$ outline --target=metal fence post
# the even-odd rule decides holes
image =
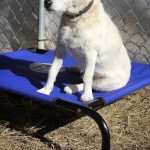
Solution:
[[[38,36],[38,49],[44,49],[44,45],[45,33],[45,13],[44,4],[44,0],[39,0],[39,21]]]

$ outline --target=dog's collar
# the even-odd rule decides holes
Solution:
[[[89,10],[93,4],[93,1],[95,0],[93,0],[82,10],[78,12],[80,13],[76,14],[71,14],[65,13],[65,15],[72,19],[73,19],[80,16]]]

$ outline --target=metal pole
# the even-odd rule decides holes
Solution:
[[[44,4],[44,0],[39,0],[39,21],[38,36],[38,49],[44,49],[45,48],[44,44],[45,34],[45,11]]]

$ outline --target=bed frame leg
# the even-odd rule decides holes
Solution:
[[[69,102],[59,99],[56,99],[55,102],[55,106],[71,111],[82,115],[86,115],[90,117],[96,122],[100,129],[102,136],[102,148],[100,149],[105,150],[110,150],[110,135],[108,127],[105,121],[99,113],[98,113],[94,110],[88,107],[79,105]]]

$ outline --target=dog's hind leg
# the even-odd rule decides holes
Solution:
[[[65,87],[64,90],[67,94],[72,94],[83,90],[83,83],[79,84],[70,85]]]
[[[118,79],[120,78],[118,77],[100,77],[102,78],[97,79],[99,78],[93,80],[92,89],[93,89],[97,91],[110,91],[118,89],[126,85],[126,84],[128,80],[123,78]]]

